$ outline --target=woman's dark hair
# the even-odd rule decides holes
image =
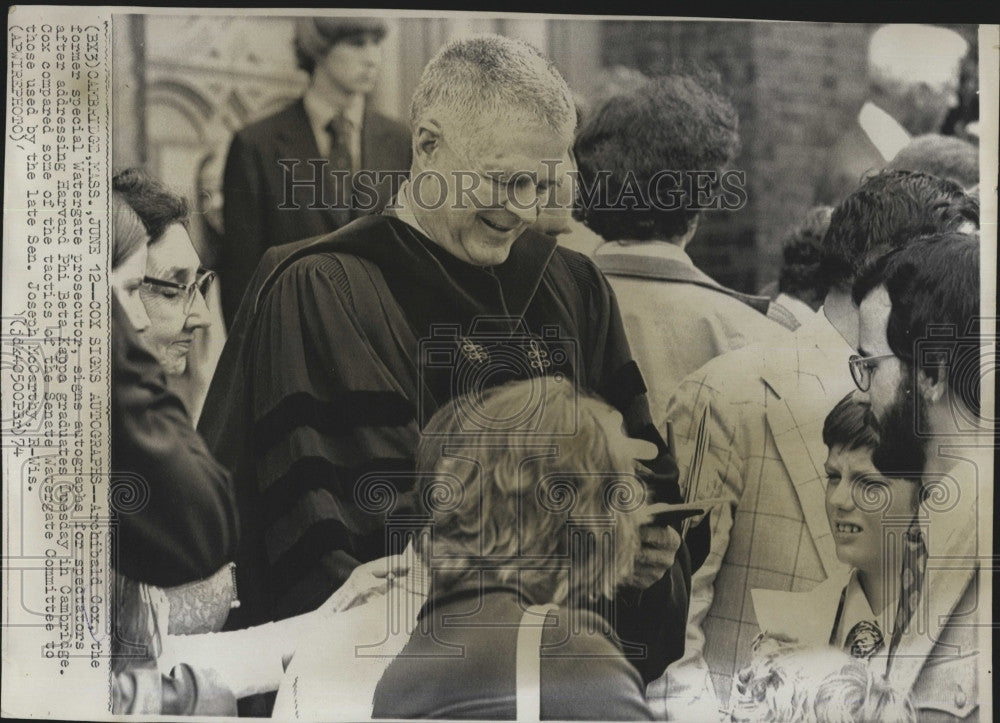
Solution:
[[[822,434],[823,441],[827,448],[842,447],[847,450],[866,449],[876,449],[881,441],[881,435],[878,421],[869,405],[856,400],[852,391],[837,403],[825,419]]]
[[[702,71],[697,78],[691,74],[673,74],[650,81],[632,92],[609,98],[600,109],[589,115],[577,137],[574,150],[579,167],[581,192],[585,199],[580,213],[589,227],[607,240],[666,240],[684,236],[696,216],[711,200],[719,188],[719,176],[738,150],[738,117],[734,108],[717,87],[717,81]]]
[[[141,220],[149,236],[149,243],[155,243],[170,225],[179,223],[187,228],[189,217],[189,210],[187,202],[183,197],[172,192],[162,183],[138,168],[130,168],[116,174],[112,180],[112,191],[119,193]]]

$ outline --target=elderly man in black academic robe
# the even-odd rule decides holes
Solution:
[[[217,457],[234,468],[242,530],[237,566],[241,606],[229,623],[243,625],[290,616],[316,607],[362,562],[396,551],[392,530],[406,528],[416,449],[422,424],[451,397],[517,378],[547,375],[545,383],[572,383],[609,401],[622,413],[629,434],[656,442],[661,455],[649,464],[647,483],[656,500],[678,501],[676,463],[650,421],[643,380],[630,354],[615,298],[603,276],[587,258],[530,229],[573,141],[575,114],[569,90],[555,68],[531,46],[496,35],[450,43],[426,67],[412,103],[413,157],[410,180],[383,214],[358,220],[329,235],[271,250],[258,268],[237,317],[208,398],[200,427]],[[648,682],[682,653],[692,557],[674,529],[659,523],[643,527],[644,543],[638,571],[617,596],[612,620],[620,639],[646,644],[645,654],[633,661]]]

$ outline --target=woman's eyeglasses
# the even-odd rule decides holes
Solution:
[[[196,280],[189,284],[183,284],[148,276],[143,276],[142,285],[148,287],[153,291],[170,300],[183,299],[183,313],[189,313],[193,306],[196,293],[200,293],[204,298],[217,275],[213,270],[199,269]]]

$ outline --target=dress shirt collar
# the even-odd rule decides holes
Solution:
[[[353,169],[356,170],[361,162],[362,149],[361,134],[365,104],[364,95],[355,95],[348,99],[346,105],[342,106],[336,103],[337,99],[321,94],[310,88],[306,92],[303,98],[303,104],[320,156],[325,157],[329,155],[331,148],[331,138],[328,128],[331,121],[342,114],[350,124],[349,138],[345,140],[351,156]]]
[[[401,184],[398,193],[386,207],[384,211],[410,226],[424,236],[430,238],[429,234],[420,224],[412,209],[412,203],[410,195],[410,184],[408,180],[404,180]]]
[[[847,342],[825,315],[824,309],[821,305],[818,311],[802,321],[802,325],[793,332],[800,341],[800,348],[809,345],[831,353],[837,351],[843,351],[843,364],[846,371],[849,357],[856,352]]]
[[[887,650],[891,633],[891,628],[897,604],[895,600],[889,602],[881,615],[875,615],[858,579],[858,571],[854,568],[844,589],[844,603],[838,628],[836,641],[838,648],[844,649],[848,635],[854,626],[863,621],[875,622],[882,633],[884,645],[880,653],[873,655],[869,661],[869,666],[884,674],[887,661]]]
[[[326,129],[331,120],[342,114],[350,121],[355,132],[361,128],[364,113],[365,99],[363,95],[357,94],[348,98],[346,104],[338,104],[335,99],[327,95],[318,93],[314,88],[310,87],[303,96],[303,103],[312,128],[326,134]]]
[[[681,247],[676,244],[664,241],[654,240],[639,242],[626,242],[616,241],[603,243],[595,250],[595,255],[611,254],[666,259],[683,263],[693,267],[694,265],[688,254]]]
[[[869,101],[864,104],[858,115],[858,122],[862,129],[882,156],[885,161],[891,161],[899,151],[909,143],[911,139],[910,135],[896,119],[873,103]]]

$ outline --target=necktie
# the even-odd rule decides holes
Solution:
[[[903,633],[910,623],[920,601],[920,596],[927,564],[927,551],[923,535],[918,527],[912,525],[903,536],[903,561],[900,581],[899,598],[890,645],[890,661],[898,646]]]
[[[351,123],[344,115],[339,115],[329,122],[327,129],[331,140],[328,158],[327,180],[330,184],[330,203],[338,211],[337,215],[343,214],[343,220],[340,225],[346,224],[351,219],[352,197],[352,181],[354,170],[354,161],[352,156],[350,144],[351,134]]]
[[[844,648],[854,658],[869,659],[884,647],[884,637],[876,621],[863,620],[854,625],[847,635]]]

